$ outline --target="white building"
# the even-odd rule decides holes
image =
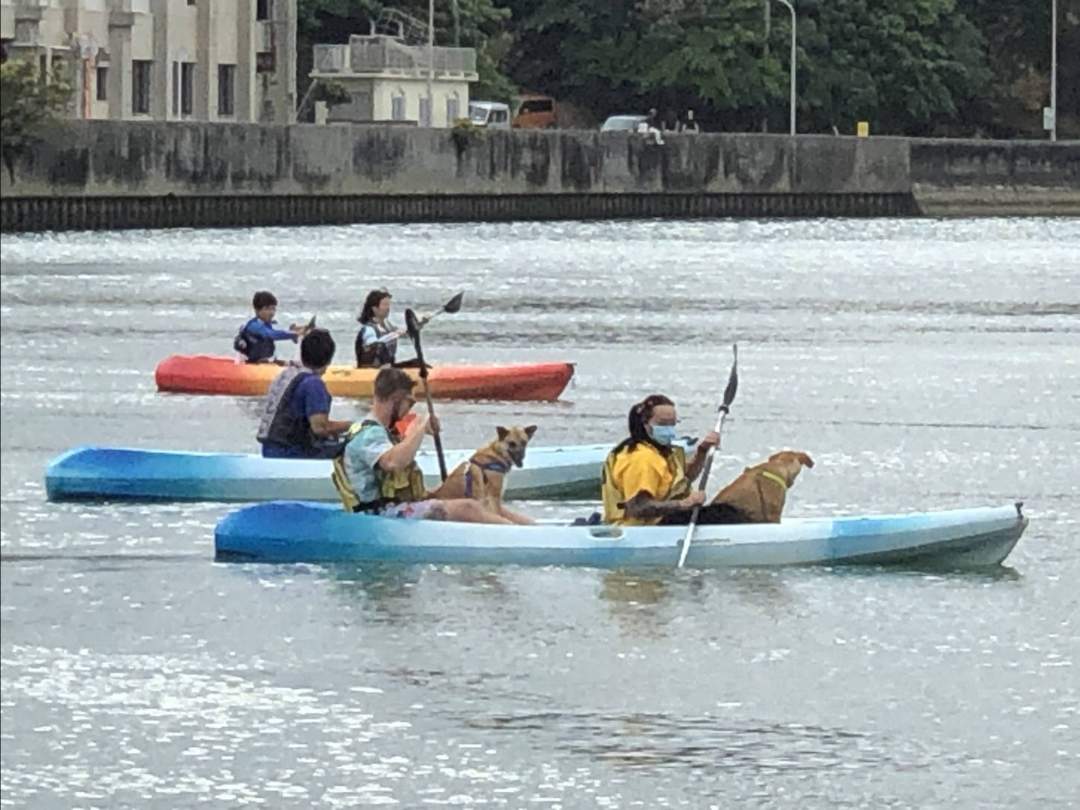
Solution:
[[[348,44],[327,44],[314,46],[314,67],[310,75],[312,79],[333,81],[343,86],[352,97],[351,103],[331,106],[328,120],[357,122],[386,121],[414,122],[421,126],[443,128],[452,126],[457,119],[468,116],[469,84],[477,80],[475,49],[469,48],[433,47],[434,69],[429,70],[429,48],[421,45],[407,45],[390,36],[365,36],[353,35]],[[433,106],[428,99],[429,73]]]
[[[8,58],[34,59],[46,76],[57,62],[68,65],[77,90],[73,113],[80,118],[151,120],[254,121],[292,123],[296,101],[295,61],[297,16],[295,0],[0,0],[0,35]]]

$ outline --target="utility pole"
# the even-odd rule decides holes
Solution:
[[[791,37],[790,70],[790,135],[794,136],[796,132],[796,60],[797,56],[796,47],[797,37],[796,24],[796,15],[794,7],[788,0],[777,0],[789,9],[791,16]]]
[[[434,0],[429,0],[428,29],[428,54],[429,64],[427,88],[428,108],[428,115],[427,126],[432,128],[434,116],[433,81],[435,68],[434,63]]]
[[[771,0],[763,0],[764,24],[764,39],[763,60],[767,63],[770,52],[769,42],[771,27]],[[767,106],[762,119],[762,133],[768,133],[768,110]]]

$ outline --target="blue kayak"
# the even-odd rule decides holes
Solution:
[[[46,489],[49,500],[200,501],[261,501],[279,499],[338,501],[338,496],[330,480],[331,461],[322,460],[269,459],[254,454],[187,452],[82,446],[62,454],[47,465]],[[522,469],[513,469],[505,480],[504,498],[512,499],[598,498],[600,469],[612,444],[528,447]],[[422,451],[417,458],[429,487],[434,488],[440,482],[437,459],[434,452]],[[453,450],[446,452],[447,467],[451,470],[474,451]]]
[[[339,507],[315,503],[280,501],[244,507],[224,517],[215,528],[215,547],[217,560],[279,562],[389,561],[411,563],[509,565],[577,565],[597,567],[675,566],[686,527],[646,527],[578,526],[550,523],[527,526],[486,525],[395,519],[345,512]],[[782,523],[700,526],[696,529],[686,564],[691,567],[925,563],[948,566],[993,566],[1005,560],[1028,524],[1019,504],[1007,506],[879,516],[785,519]]]

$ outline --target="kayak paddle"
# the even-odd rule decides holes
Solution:
[[[738,384],[737,363],[737,345],[733,345],[733,362],[722,402],[718,409],[718,417],[714,429],[715,433],[720,434],[725,420],[736,394]],[[693,510],[683,543],[678,562],[679,569],[684,566],[696,526],[701,506],[695,506]],[[716,446],[709,448],[699,485],[699,490],[704,493],[711,470],[715,452],[719,445],[719,441]]]
[[[405,318],[407,331],[413,342],[419,366],[419,372],[425,395],[429,416],[434,420],[435,414],[428,379],[428,367],[424,361],[422,351],[420,334],[421,324],[412,309],[406,309]],[[433,437],[438,459],[441,477],[444,482],[447,478],[447,471],[440,433],[433,424]],[[460,308],[460,293],[457,297]]]
[[[461,291],[452,297],[441,309],[420,318],[418,322],[418,329],[424,326],[436,316],[443,313],[454,314],[460,311],[463,299],[464,291]]]

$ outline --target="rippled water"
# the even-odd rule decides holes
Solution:
[[[15,807],[362,806],[371,804],[596,807],[1070,806],[1080,794],[1080,530],[1080,221],[1035,220],[670,222],[386,226],[5,236],[2,242],[2,516],[1,805]],[[425,352],[439,361],[575,360],[578,377],[559,404],[449,403],[440,406],[450,446],[479,446],[495,424],[537,422],[542,444],[617,440],[630,402],[655,389],[674,396],[687,431],[706,430],[738,339],[742,380],[714,483],[782,445],[808,450],[819,463],[792,490],[791,514],[930,509],[1025,500],[1033,523],[1002,569],[969,573],[866,569],[604,572],[586,569],[214,565],[211,534],[223,505],[47,505],[43,469],[52,456],[79,443],[214,450],[252,449],[255,420],[252,401],[156,394],[152,367],[169,352],[226,352],[256,287],[276,290],[284,323],[316,313],[350,356],[355,314],[368,287],[391,286],[397,308],[431,309],[465,288],[466,308],[431,324]],[[575,515],[591,504],[526,504],[535,515]],[[360,403],[337,400],[336,415],[359,415]]]

